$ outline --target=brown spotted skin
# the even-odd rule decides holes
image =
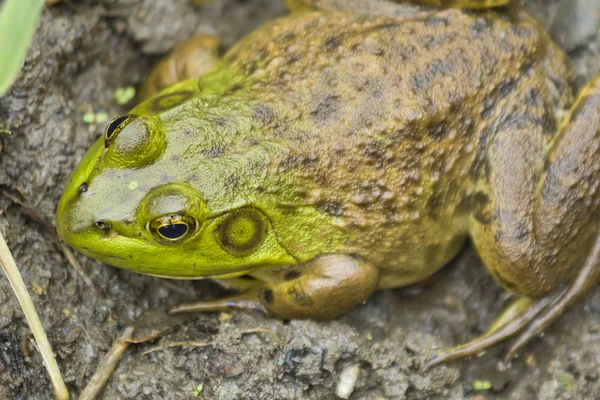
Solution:
[[[441,10],[380,0],[289,0],[294,13],[265,25],[239,42],[209,74],[174,85],[132,109],[128,124],[106,142],[100,141],[90,150],[67,186],[57,213],[57,228],[63,239],[84,253],[117,266],[154,275],[187,278],[253,276],[257,282],[236,281],[227,286],[244,292],[238,296],[177,308],[173,311],[217,311],[232,308],[259,310],[280,318],[332,319],[366,300],[374,290],[406,285],[426,278],[456,255],[465,240],[470,236],[487,268],[503,287],[525,296],[544,296],[540,300],[522,299],[494,324],[499,336],[492,341],[493,332],[451,351],[432,363],[474,354],[524,329],[516,349],[536,334],[600,279],[600,242],[597,238],[600,200],[600,76],[591,82],[575,101],[571,87],[573,77],[566,57],[534,20],[519,8],[491,11]],[[155,232],[174,222],[191,221],[184,235],[169,242]],[[442,1],[446,4],[497,5],[503,1]],[[555,290],[565,282],[568,291]]]
[[[487,158],[489,143],[493,142],[502,124],[513,119],[513,128],[528,124],[520,134],[539,147],[538,162],[572,101],[571,77],[564,55],[523,11],[501,16],[493,12],[478,13],[458,10],[427,10],[419,18],[382,17],[330,12],[298,13],[274,22],[249,36],[228,53],[226,59],[237,74],[258,77],[252,92],[260,102],[255,115],[266,127],[264,135],[291,140],[290,154],[280,162],[283,169],[294,172],[294,185],[298,190],[291,202],[318,207],[320,212],[339,218],[343,229],[355,233],[351,241],[343,243],[339,251],[357,253],[374,262],[387,276],[382,286],[394,286],[422,279],[450,260],[459,250],[469,231],[471,214],[479,221],[489,220],[489,195],[482,191],[489,169]],[[302,252],[304,244],[283,226],[278,233],[288,248]],[[308,260],[317,254],[304,255]]]

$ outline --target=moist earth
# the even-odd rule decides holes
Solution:
[[[508,367],[500,363],[507,345],[499,345],[478,358],[450,363],[426,373],[419,371],[423,361],[439,349],[465,341],[483,332],[509,299],[484,268],[469,244],[457,259],[423,284],[381,292],[349,314],[333,322],[279,321],[248,313],[190,315],[160,340],[131,346],[106,386],[102,399],[336,399],[336,389],[343,376],[359,373],[349,399],[600,399],[600,288],[570,309],[541,337],[530,343]],[[164,309],[184,301],[213,298],[224,293],[209,281],[170,281],[112,268],[77,254],[97,293],[88,287],[53,243],[52,238],[16,199],[26,203],[41,217],[51,222],[65,180],[92,142],[102,133],[105,123],[84,123],[84,115],[118,115],[130,106],[117,104],[113,96],[118,88],[139,84],[159,58],[179,41],[197,32],[218,34],[225,50],[244,34],[267,20],[286,12],[281,0],[217,0],[201,5],[185,0],[69,0],[45,10],[23,69],[9,93],[0,99],[0,127],[12,133],[0,133],[0,228],[13,252],[46,329],[72,397],[76,399],[118,333],[147,309]],[[0,274],[0,399],[52,399],[49,380],[20,308],[5,277]],[[533,0],[524,2],[572,58],[580,85],[600,71],[600,3],[596,0]],[[473,387],[483,383],[489,390],[477,391]]]

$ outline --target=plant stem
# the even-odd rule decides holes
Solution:
[[[6,274],[24,313],[28,323],[31,329],[51,380],[55,397],[59,400],[69,400],[69,394],[64,382],[45,331],[26,287],[12,255],[1,232],[0,233],[0,266]]]

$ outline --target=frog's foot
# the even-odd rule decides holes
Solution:
[[[593,288],[600,278],[600,234],[593,248],[585,263],[573,281],[567,286],[561,287],[553,293],[535,300],[528,297],[521,297],[508,307],[483,335],[467,343],[449,349],[427,361],[424,368],[426,370],[447,361],[474,356],[494,345],[507,340],[519,334],[504,358],[504,362],[508,363],[516,353],[520,349],[532,339],[538,335],[562,314],[567,307],[575,302]]]
[[[201,34],[196,34],[189,39],[178,44],[174,49],[155,66],[141,87],[138,93],[138,100],[141,101],[148,99],[161,90],[173,85],[183,80],[199,78],[212,70],[220,60],[218,55],[219,41],[216,36]]]
[[[374,265],[349,255],[330,254],[317,257],[305,264],[291,267],[285,270],[277,269],[270,275],[261,270],[261,281],[241,289],[246,291],[236,296],[180,306],[172,309],[171,313],[190,312],[226,311],[232,309],[257,310],[274,317],[285,319],[309,318],[323,320],[335,318],[363,302],[376,290],[379,279],[379,271]]]

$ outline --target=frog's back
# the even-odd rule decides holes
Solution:
[[[226,56],[237,73],[256,78],[252,91],[259,105],[255,113],[265,128],[258,134],[267,139],[281,139],[290,141],[290,154],[277,165],[278,176],[293,174],[293,185],[286,188],[289,204],[316,205],[321,212],[336,218],[341,228],[356,234],[344,250],[364,254],[388,268],[412,270],[425,263],[435,269],[455,254],[466,234],[467,214],[478,198],[473,188],[484,167],[486,145],[501,120],[521,106],[525,118],[541,118],[545,127],[542,140],[549,140],[559,122],[555,118],[556,110],[567,109],[571,101],[570,76],[565,56],[524,12],[511,16],[453,10],[440,10],[412,18],[364,16],[340,13],[312,13],[288,16],[249,36]],[[291,233],[289,247],[294,247]]]

